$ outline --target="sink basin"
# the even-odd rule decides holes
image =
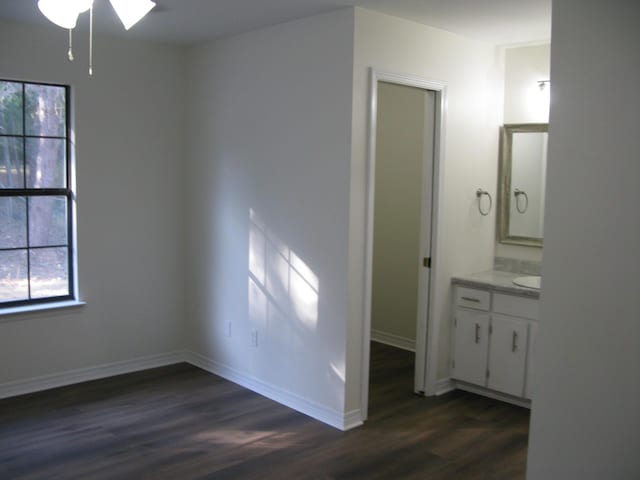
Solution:
[[[528,288],[537,289],[541,289],[541,276],[522,276],[524,277],[519,277],[513,280],[513,283],[516,285]]]

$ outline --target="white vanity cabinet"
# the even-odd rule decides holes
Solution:
[[[528,326],[526,321],[497,314],[493,314],[491,319],[490,336],[490,350],[488,362],[487,387],[497,391],[520,397],[524,395],[526,357],[528,338]]]
[[[533,364],[532,360],[534,355],[536,342],[538,325],[533,321],[529,326],[529,342],[528,346],[527,367],[527,373],[525,382],[525,398],[531,399],[534,391],[532,386],[533,370]]]
[[[486,368],[488,357],[488,347],[490,318],[489,314],[490,302],[490,293],[485,291],[470,289],[462,287],[456,287],[455,303],[461,308],[457,308],[454,317],[454,346],[453,369],[456,373],[454,378],[475,384],[484,384],[486,377]]]
[[[456,381],[456,387],[494,396],[506,393],[508,401],[513,397],[524,400],[530,398],[531,389],[530,382],[531,356],[538,317],[538,299],[488,290],[472,288],[456,285],[454,291],[452,378]]]
[[[455,322],[456,326],[455,331],[455,348],[454,362],[455,378],[475,384],[484,384],[486,376],[486,368],[488,356],[488,337],[490,317],[487,313],[477,312],[460,309],[456,316]]]

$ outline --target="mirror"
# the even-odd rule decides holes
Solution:
[[[530,246],[542,247],[543,239],[546,167],[547,159],[548,124],[505,124],[501,129],[501,143],[499,169],[498,216],[498,242],[503,243]]]

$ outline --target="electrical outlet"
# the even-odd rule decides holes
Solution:
[[[232,334],[232,323],[230,322],[226,322],[225,330],[225,334],[227,338],[231,338]]]
[[[252,346],[257,348],[258,346],[258,332],[256,329],[252,329],[251,334],[251,344]]]

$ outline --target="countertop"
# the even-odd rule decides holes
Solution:
[[[526,297],[538,299],[540,296],[540,290],[523,287],[513,284],[513,279],[527,275],[520,273],[515,273],[492,270],[464,275],[457,275],[452,278],[452,284],[473,288],[480,288],[489,289],[500,292],[518,295]]]

